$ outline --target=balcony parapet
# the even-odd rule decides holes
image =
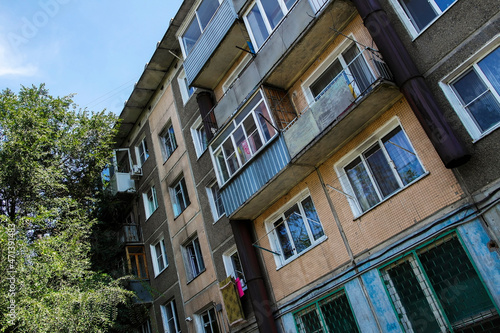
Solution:
[[[195,80],[200,74],[218,48],[224,43],[223,40],[228,37],[229,32],[237,20],[238,17],[236,13],[231,0],[225,0],[219,7],[187,57],[184,62],[184,67],[188,84],[192,85]],[[231,34],[229,43],[232,43],[231,48],[226,53],[226,58],[221,61],[215,61],[219,64],[215,67],[223,66],[227,66],[231,64],[227,57],[230,51],[230,58],[235,58],[241,51],[236,49],[235,45],[242,47],[246,45],[243,36],[240,32],[238,35]],[[196,84],[196,86],[212,89],[212,86],[215,81],[212,74]]]

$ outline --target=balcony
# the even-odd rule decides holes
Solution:
[[[123,225],[121,231],[120,229],[119,237],[119,241],[122,243],[126,244],[139,243],[141,242],[140,235],[140,230],[138,225],[134,224],[129,224],[131,225]]]
[[[135,177],[141,174],[140,169],[132,165],[132,161],[130,157],[130,152],[126,147],[121,149],[115,149],[109,168],[109,184],[108,189],[114,196],[118,193],[131,193],[135,192],[135,184],[134,177]]]
[[[153,291],[150,285],[149,280],[145,279],[139,279],[135,280],[128,280],[128,289],[134,292],[136,296],[133,303],[140,304],[151,304],[153,301]]]
[[[332,29],[333,21],[336,29],[341,30],[353,19],[357,12],[352,2],[345,0],[328,1],[324,0],[298,0],[295,4],[281,21],[257,52],[255,59],[249,63],[247,68],[214,108],[214,112],[218,124],[224,124],[236,109],[241,105],[252,95],[256,88],[263,83],[276,87],[288,90],[337,35]]]
[[[231,0],[225,0],[221,4],[203,32],[184,61],[184,67],[188,84],[195,86],[213,90],[221,78],[230,68],[234,62],[241,53],[241,49],[247,46],[246,38],[237,22],[237,16]]]
[[[280,133],[279,139],[274,144],[282,154],[286,153],[289,158],[280,162],[275,155],[265,153],[253,162],[239,175],[230,181],[221,191],[227,215],[232,219],[254,219],[278,198],[285,194],[342,146],[348,140],[358,133],[397,101],[401,96],[399,90],[391,80],[391,75],[383,61],[371,50],[365,50],[357,55],[316,97],[314,101]],[[275,119],[277,114],[272,109]]]

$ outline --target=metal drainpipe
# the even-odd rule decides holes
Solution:
[[[256,319],[259,330],[259,332],[274,333],[278,332],[272,312],[270,299],[264,282],[264,278],[259,264],[259,260],[256,253],[255,247],[253,247],[252,234],[252,221],[244,220],[230,220],[231,225],[238,252],[244,272],[249,295]]]
[[[407,100],[440,157],[447,168],[454,168],[464,164],[470,159],[470,155],[455,134],[444,117],[443,113],[438,106],[430,90],[388,18],[386,13],[382,8],[377,0],[352,0],[363,20],[366,27],[369,31],[385,61],[393,73],[396,83]]]
[[[207,117],[209,113],[212,109],[214,105],[211,92],[206,91],[200,91],[196,97],[199,109],[202,119],[208,142],[213,137],[212,128],[209,117]]]

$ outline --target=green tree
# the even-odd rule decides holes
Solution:
[[[116,322],[118,309],[131,304],[134,294],[124,289],[120,280],[113,280],[109,275],[91,270],[89,237],[96,222],[97,197],[100,190],[100,174],[109,159],[114,136],[116,132],[116,117],[108,112],[93,113],[77,109],[70,96],[60,98],[49,95],[43,84],[38,87],[22,87],[18,95],[7,89],[0,93],[0,268],[3,273],[0,282],[1,298],[0,332],[106,332],[112,330]]]

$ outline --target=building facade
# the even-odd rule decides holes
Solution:
[[[186,0],[180,7],[120,116],[123,120],[117,147],[131,154],[129,185],[137,195],[130,201],[140,226],[152,298],[149,303],[152,330],[171,332],[319,332],[342,331],[381,332],[495,332],[500,326],[500,262],[498,245],[500,234],[499,175],[496,152],[500,123],[500,59],[498,27],[499,7],[494,1],[306,0]]]

